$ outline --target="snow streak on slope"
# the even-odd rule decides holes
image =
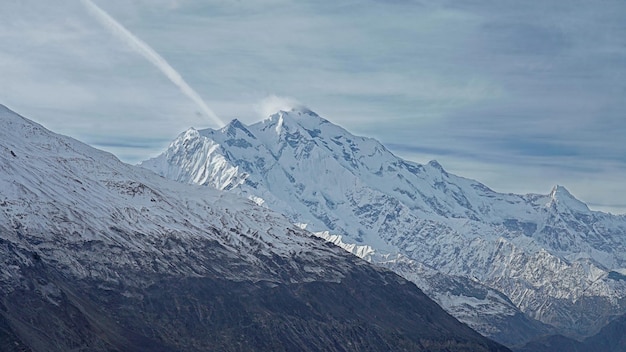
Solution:
[[[308,229],[342,235],[346,242],[369,246],[384,253],[398,253],[444,273],[473,280],[504,293],[517,307],[530,316],[558,327],[560,332],[575,336],[588,335],[598,330],[612,314],[625,311],[626,282],[610,274],[626,267],[626,217],[591,211],[561,186],[556,186],[549,195],[521,195],[497,193],[476,181],[449,174],[435,160],[423,166],[396,157],[375,140],[356,136],[305,109],[277,112],[264,121],[248,126],[236,120],[220,130],[189,130],[175,139],[163,154],[141,164],[146,168],[178,181],[208,185],[240,194],[285,214],[294,222],[308,224]]]

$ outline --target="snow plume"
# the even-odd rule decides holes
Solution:
[[[205,103],[196,91],[188,85],[179,73],[161,56],[146,43],[134,35],[108,14],[90,0],[80,0],[89,12],[95,18],[114,35],[123,41],[131,48],[149,61],[156,67],[189,98],[197,105],[204,114],[210,118],[221,127],[225,124]]]
[[[300,103],[296,100],[292,98],[276,96],[277,95],[271,95],[261,100],[255,107],[258,112],[261,113],[264,118],[269,116],[279,111],[290,111],[294,109],[307,109],[304,105]]]

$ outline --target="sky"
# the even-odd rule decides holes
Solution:
[[[133,164],[159,154],[176,135],[188,128],[214,128],[235,118],[251,124],[264,118],[273,100],[296,101],[355,134],[376,138],[398,156],[421,163],[437,159],[447,171],[480,181],[498,192],[547,194],[558,183],[594,209],[626,214],[626,3],[622,0],[576,1],[443,0],[439,1],[395,0],[326,1],[290,0],[92,0],[106,15],[98,14],[88,0],[2,0],[0,6],[0,103],[56,132],[68,135],[118,156],[122,160]]]

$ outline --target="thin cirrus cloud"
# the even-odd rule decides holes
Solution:
[[[166,60],[147,44],[143,41],[134,35],[107,13],[96,5],[90,0],[81,0],[88,11],[114,35],[119,38],[130,47],[145,58],[156,67],[175,85],[198,106],[203,113],[219,126],[223,126],[224,122],[210,109],[199,95]]]
[[[540,2],[478,1],[307,1],[275,0],[245,1],[152,0],[94,2],[176,68],[217,115],[250,123],[262,118],[259,107],[273,104],[258,102],[269,96],[290,96],[348,130],[380,139],[397,153],[422,163],[437,158],[449,171],[477,179],[500,191],[548,192],[554,182],[563,184],[583,200],[623,212],[617,194],[626,192],[619,180],[626,167],[626,148],[622,146],[626,128],[626,99],[626,46],[625,2],[618,0],[603,1],[602,6],[581,0]],[[10,13],[0,25],[0,73],[4,79],[0,89],[2,102],[58,131],[114,151],[125,160],[135,162],[152,156],[179,132],[189,127],[215,127],[197,117],[202,110],[148,62],[95,21],[79,2],[66,0],[48,4],[33,0],[0,3],[0,13]]]

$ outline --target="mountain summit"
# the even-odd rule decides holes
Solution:
[[[247,126],[236,120],[221,130],[200,130],[191,137],[189,130],[178,136],[162,154],[141,164],[145,168],[181,182],[205,185],[236,193],[284,214],[293,222],[312,230],[342,236],[343,242],[369,246],[380,253],[394,253],[444,273],[469,280],[505,294],[508,300],[529,317],[550,325],[567,336],[582,337],[597,332],[615,314],[626,312],[626,281],[615,280],[609,273],[626,267],[626,217],[591,211],[562,187],[557,187],[548,195],[533,194],[521,195],[497,193],[479,182],[448,173],[435,161],[423,165],[398,158],[376,140],[357,136],[306,109],[275,112],[263,121]],[[512,329],[501,324],[482,332]],[[437,302],[446,306],[445,293],[441,291]]]
[[[549,195],[550,199],[548,206],[559,206],[565,210],[573,211],[584,214],[590,212],[590,210],[586,204],[579,200],[574,197],[564,186],[555,185]]]

